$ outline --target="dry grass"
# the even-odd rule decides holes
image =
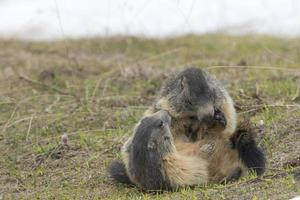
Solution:
[[[213,35],[195,36],[191,35],[178,38],[159,40],[127,37],[99,38],[50,42],[29,42],[13,40],[0,40],[0,197],[6,199],[163,199],[286,199],[300,194],[300,103],[300,39],[281,39],[264,36],[247,36],[233,37],[222,35]],[[210,185],[193,189],[183,189],[177,192],[157,195],[142,193],[136,189],[114,184],[107,179],[106,168],[112,159],[119,156],[119,148],[130,134],[133,126],[153,100],[160,85],[170,72],[187,65],[205,66],[226,84],[235,101],[241,117],[250,118],[254,123],[265,120],[265,132],[260,143],[268,156],[268,169],[264,177],[260,179],[253,176],[228,185]],[[68,146],[61,146],[61,137],[65,132],[68,136]]]

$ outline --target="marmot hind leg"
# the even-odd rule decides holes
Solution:
[[[261,175],[264,173],[266,164],[266,160],[265,155],[263,151],[256,143],[255,138],[255,134],[253,128],[249,127],[245,127],[250,125],[245,125],[241,124],[238,128],[234,134],[231,138],[231,140],[233,147],[237,149],[239,154],[239,157],[249,170],[255,171],[257,175]]]

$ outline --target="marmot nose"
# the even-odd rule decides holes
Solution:
[[[164,110],[162,110],[158,111],[155,115],[158,115],[156,116],[164,122],[170,124],[171,122],[171,117],[168,112]]]
[[[219,124],[224,127],[226,127],[227,123],[226,117],[225,116],[221,111],[217,110],[215,112],[214,118],[215,122]]]

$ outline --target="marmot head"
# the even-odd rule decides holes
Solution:
[[[169,106],[173,112],[169,112],[178,116],[186,118],[190,118],[192,120],[196,120],[201,123],[202,122],[209,123],[214,126],[219,125],[225,127],[226,125],[226,120],[224,115],[218,108],[222,102],[225,98],[224,90],[216,79],[203,70],[198,68],[187,68],[170,79],[166,81],[164,86],[162,87],[161,94],[162,99],[168,102]],[[162,102],[157,102],[159,104]],[[157,105],[158,107],[162,105]]]
[[[173,138],[170,129],[171,118],[167,111],[162,110],[153,114],[142,119],[139,123],[135,129],[134,137],[132,142],[134,150],[139,152],[139,154],[146,154],[150,152],[155,152],[156,154],[163,155],[166,153],[172,152],[174,147],[173,146]]]
[[[144,117],[138,124],[135,129],[130,149],[129,160],[129,167],[130,173],[133,179],[137,182],[138,186],[147,190],[158,190],[170,188],[169,181],[165,175],[163,163],[164,156],[175,151],[175,147],[173,143],[173,138],[169,127],[171,122],[171,118],[166,111],[161,110],[148,117]]]

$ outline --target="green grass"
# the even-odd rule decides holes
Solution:
[[[99,38],[46,42],[31,42],[0,39],[0,198],[7,199],[287,199],[300,194],[300,165],[298,160],[300,153],[300,105],[293,100],[300,95],[300,39],[283,39],[266,36],[229,36],[216,34],[199,36],[191,35],[167,39],[152,39],[118,36],[110,38]],[[174,193],[150,194],[144,193],[135,188],[112,183],[107,177],[107,167],[112,159],[119,157],[120,148],[132,131],[134,125],[153,101],[162,82],[170,72],[191,65],[205,67],[223,81],[236,103],[240,117],[250,118],[253,124],[263,120],[265,124],[265,132],[260,143],[268,157],[268,168],[264,177],[258,180],[253,174],[237,182],[226,185],[209,185],[192,189],[182,189]],[[68,136],[68,148],[61,147],[61,137],[65,132]]]

